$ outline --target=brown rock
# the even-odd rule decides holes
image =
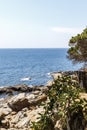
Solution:
[[[29,102],[30,104],[30,106],[35,106],[42,102],[47,100],[47,96],[44,94],[35,99]]]
[[[18,95],[13,97],[8,103],[9,107],[14,111],[19,111],[26,107],[29,107],[29,103],[27,98],[25,97],[25,93],[22,93]]]

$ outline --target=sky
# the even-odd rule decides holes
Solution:
[[[87,9],[87,0],[0,0],[0,48],[66,48],[68,47],[69,39],[77,34],[82,32],[85,27],[87,27],[87,15],[86,17]]]

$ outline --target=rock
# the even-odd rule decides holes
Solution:
[[[3,115],[9,115],[7,114],[11,113],[12,110],[9,108],[0,108],[0,117],[3,113]]]
[[[8,105],[13,111],[17,111],[16,112],[21,110],[26,107],[28,108],[34,106],[35,106],[41,102],[46,100],[47,98],[48,97],[44,94],[39,96],[35,96],[34,94],[29,94],[21,93],[19,94],[14,96],[8,101]]]
[[[43,106],[38,105],[42,102],[48,101],[47,98],[47,94],[51,86],[54,82],[55,81],[50,81],[47,86],[38,86],[30,87],[27,85],[23,85],[25,84],[19,85],[11,86],[4,88],[0,88],[0,130],[30,130],[31,121],[32,122],[36,122],[38,121],[40,116],[39,113],[43,114],[44,112]],[[75,113],[74,115],[70,115],[69,121],[68,119],[68,126],[73,130],[82,130],[84,126],[85,129],[84,125],[85,124],[83,116],[80,111],[79,113]],[[70,75],[72,79],[73,80],[78,80],[75,78],[77,78],[74,72],[73,72],[67,71],[69,72],[62,72],[54,73],[54,78],[56,79],[57,77],[63,75],[61,74]],[[57,122],[58,119],[53,120],[53,122],[54,124],[51,123],[49,124],[52,124],[52,129],[50,130],[53,130],[53,127],[54,125],[55,124],[55,130],[62,130],[61,124],[58,120]],[[87,99],[87,94],[85,93],[80,93],[80,97],[83,98]],[[78,128],[81,126],[81,129]],[[6,96],[9,95],[8,97]]]
[[[8,128],[10,127],[10,124],[8,120],[2,120],[1,123],[2,127],[7,129]]]
[[[7,130],[4,128],[0,128],[0,130]]]
[[[7,129],[8,127],[9,129],[9,121],[4,119],[6,118],[5,117],[10,114],[12,110],[7,106],[6,105],[0,108],[0,123],[2,127]]]
[[[34,99],[38,96],[35,96],[35,95],[31,93],[32,94],[26,94],[26,97],[29,101]]]
[[[40,88],[42,86],[37,86],[29,87],[28,85],[24,84],[20,84],[18,85],[12,86],[0,88],[0,98],[4,98],[4,99],[8,97],[9,96],[13,96],[18,94],[22,92],[29,93],[30,92],[37,91],[41,91]]]
[[[15,127],[19,128],[23,128],[21,129],[28,127],[29,125],[29,121],[30,121],[28,117],[25,117],[21,119],[15,126]]]
[[[19,84],[21,85],[16,85],[11,87],[12,90],[15,91],[27,92],[32,91],[32,88],[28,87],[28,85],[24,84]]]
[[[35,106],[41,103],[42,102],[47,100],[47,96],[44,94],[35,99],[30,101],[29,104],[30,102],[30,106]]]
[[[12,110],[8,107],[7,108],[3,107],[1,108],[0,109],[0,120],[3,120],[6,115],[10,114]]]
[[[44,94],[40,96],[36,99],[37,104],[38,103],[39,103],[43,101],[46,101],[47,99],[47,95]]]
[[[3,93],[7,94],[11,94],[12,96],[13,92],[16,92],[14,91],[23,92],[27,92],[32,91],[32,88],[28,87],[28,85],[22,84],[20,85],[18,85],[6,87],[0,88],[0,94],[4,94]]]
[[[10,113],[10,118],[8,118],[8,116],[4,119],[7,120],[8,120],[10,125],[9,129],[10,128],[14,128],[15,129],[16,128],[18,130],[23,130],[21,129],[26,130],[30,130],[30,123],[33,121],[38,121],[38,117],[40,117],[39,113],[43,113],[44,112],[43,107],[38,108],[33,110],[30,110],[26,108],[23,109],[14,115],[11,115]]]
[[[46,86],[48,87],[52,86],[53,82],[52,80],[51,80],[47,82]]]
[[[33,91],[32,94],[37,95],[41,94],[40,93],[40,91],[36,90],[37,91]]]
[[[11,121],[12,124],[17,124],[23,117],[24,119],[24,115],[23,111],[19,111],[18,113],[13,116],[15,118],[12,118],[12,117],[11,115],[12,120]]]
[[[20,93],[22,94],[19,94],[15,96],[12,98],[11,99],[8,103],[9,107],[14,111],[19,111],[26,107],[29,107],[29,103],[27,97],[26,99],[25,93]]]
[[[40,91],[40,87],[42,86],[33,86],[32,89],[32,91]]]
[[[87,101],[87,93],[80,93],[80,98],[82,99],[86,99]]]
[[[51,73],[51,77],[52,76],[54,80],[57,80],[59,76],[60,78],[62,76],[62,72],[53,72],[55,73]]]
[[[40,107],[36,109],[31,111],[27,112],[27,115],[30,121],[31,122],[35,122],[33,121],[37,122],[38,121],[40,116],[39,113],[44,113],[44,111],[43,107]]]
[[[47,94],[49,90],[48,87],[45,86],[40,88],[42,93],[43,93]]]

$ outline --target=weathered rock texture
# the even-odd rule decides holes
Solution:
[[[39,104],[47,100],[47,95],[44,93],[47,93],[48,89],[47,87],[33,87],[31,88],[26,85],[15,85],[17,86],[2,88],[0,88],[0,119],[0,130],[30,130],[30,125],[32,121],[37,121],[39,116],[40,116],[39,113],[43,113],[43,107],[40,107]]]

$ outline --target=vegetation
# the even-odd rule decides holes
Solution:
[[[80,130],[78,129],[84,130],[85,128],[85,124],[87,124],[87,100],[82,98],[80,98],[80,92],[84,91],[80,88],[78,82],[72,80],[70,76],[64,75],[61,76],[63,77],[58,77],[58,79],[54,81],[54,83],[51,87],[48,93],[48,100],[43,104],[45,112],[42,115],[40,112],[40,117],[38,122],[32,122],[32,126],[33,130],[55,130],[55,125],[57,121],[59,125],[58,127],[57,125],[57,129],[67,130],[69,127],[69,130]],[[68,50],[68,55],[67,57],[75,63],[84,63],[84,64],[86,68],[87,62],[87,28],[85,28],[82,33],[75,36],[70,39],[69,44],[70,48]],[[60,127],[62,128],[59,128]]]
[[[86,63],[84,64],[86,68],[87,64],[87,28],[85,28],[81,34],[78,34],[70,39],[69,44],[70,48],[68,50],[68,56],[67,56],[69,59],[73,61],[73,63],[79,63],[77,62],[82,63]]]
[[[82,91],[79,87],[78,83],[77,82],[73,82],[70,76],[61,76],[63,77],[58,77],[58,79],[54,81],[54,84],[52,85],[50,90],[49,91],[48,96],[48,100],[44,103],[46,104],[43,104],[45,110],[44,114],[40,114],[40,117],[38,122],[32,122],[32,124],[33,130],[54,130],[55,125],[58,120],[60,124],[60,126],[61,126],[63,130],[67,130],[67,122],[68,118],[69,118],[74,114],[80,112],[78,111],[82,112],[82,113],[86,121],[87,119],[85,112],[86,114],[87,112],[87,101],[84,99],[80,99],[79,95],[80,91]]]

